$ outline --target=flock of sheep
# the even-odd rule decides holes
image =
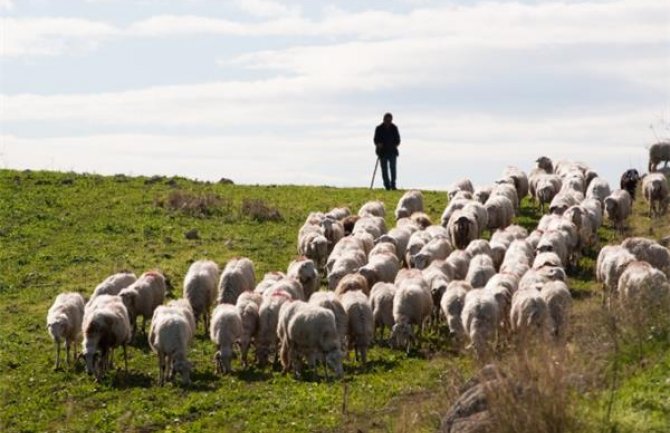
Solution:
[[[369,346],[384,339],[388,327],[391,346],[408,350],[418,344],[424,326],[445,322],[454,345],[467,341],[477,357],[487,357],[500,337],[536,338],[561,344],[566,338],[571,301],[565,269],[575,265],[585,249],[598,247],[597,231],[607,217],[620,229],[631,212],[632,193],[640,177],[612,192],[608,183],[582,162],[561,161],[554,165],[549,158],[541,157],[529,175],[516,168],[507,168],[494,184],[475,188],[467,178],[454,184],[448,191],[449,201],[437,225],[424,212],[422,192],[408,190],[397,204],[395,228],[386,229],[384,203],[377,201],[366,202],[354,216],[346,207],[310,213],[298,234],[298,258],[289,264],[286,272],[270,272],[257,283],[253,263],[248,257],[229,260],[222,272],[214,261],[202,260],[192,264],[184,279],[183,298],[165,303],[165,276],[154,270],[137,277],[131,273],[113,274],[96,287],[87,303],[79,293],[60,293],[47,314],[48,330],[57,345],[56,367],[60,366],[60,342],[65,341],[68,361],[80,335],[87,372],[101,378],[112,365],[113,349],[121,347],[126,361],[126,347],[136,333],[144,332],[158,359],[161,384],[179,374],[184,384],[190,383],[189,347],[201,321],[216,349],[214,357],[218,372],[229,373],[237,344],[242,364],[247,367],[250,346],[255,347],[255,361],[261,369],[272,359],[281,363],[283,371],[302,375],[305,365],[315,369],[319,363],[339,376],[343,375],[343,360],[352,349],[358,362],[366,363]],[[635,303],[658,300],[670,294],[670,251],[649,239],[629,238],[619,246],[606,246],[599,251],[596,273],[607,297]],[[642,177],[644,194],[655,214],[664,214],[668,203],[668,183],[665,176],[652,173]],[[543,208],[549,209],[532,232],[512,223],[522,199],[529,194]],[[322,274],[327,278],[327,291],[320,288]],[[490,241],[481,238],[485,230],[491,231]],[[142,331],[137,330],[138,316],[142,316]]]

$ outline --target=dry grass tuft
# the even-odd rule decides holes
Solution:
[[[267,204],[263,199],[244,199],[240,209],[241,215],[248,217],[258,222],[277,221],[282,221],[282,216],[277,207]]]

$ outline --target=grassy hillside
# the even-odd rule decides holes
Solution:
[[[156,385],[157,363],[144,338],[134,342],[129,352],[129,374],[112,373],[101,383],[95,383],[78,367],[53,372],[54,349],[45,328],[45,314],[54,297],[62,291],[78,291],[86,295],[107,275],[125,268],[139,273],[155,267],[165,272],[172,287],[170,297],[180,297],[182,280],[191,261],[208,257],[223,265],[229,258],[243,254],[254,260],[259,279],[267,271],[284,270],[295,253],[297,231],[309,211],[345,206],[355,209],[369,199],[381,199],[391,211],[402,192],[287,186],[242,186],[201,183],[179,178],[108,177],[45,172],[21,172],[0,170],[0,388],[0,431],[342,431],[433,431],[446,404],[453,399],[456,387],[476,368],[468,355],[455,355],[444,339],[432,334],[421,350],[409,355],[375,346],[365,367],[347,361],[345,382],[326,382],[308,378],[302,382],[268,370],[244,369],[235,361],[233,374],[222,378],[214,375],[213,346],[200,330],[190,355],[195,365],[194,384],[188,390],[171,384],[161,388]],[[670,356],[667,340],[646,345],[643,358],[604,351],[598,371],[600,379],[582,405],[596,427],[611,394],[606,394],[608,367],[617,355],[626,368],[616,385],[620,390],[610,423],[621,431],[661,431],[670,417],[668,383]],[[592,268],[595,252],[590,253],[571,276],[571,288],[579,299],[574,320],[583,325],[600,303],[590,295],[595,289]],[[644,216],[640,202],[630,232],[646,235],[670,234],[669,220],[651,223]],[[447,200],[444,192],[424,192],[428,214],[437,222]],[[528,227],[534,226],[539,216],[526,202],[517,221]],[[602,243],[618,238],[610,229],[601,230]],[[655,369],[647,369],[645,364],[654,361]]]

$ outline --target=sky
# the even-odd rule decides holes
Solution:
[[[175,175],[214,181],[224,177],[243,184],[305,184],[368,187],[375,162],[373,132],[385,112],[392,112],[402,138],[398,163],[398,187],[442,189],[455,180],[468,176],[479,185],[493,182],[509,164],[529,171],[538,156],[585,161],[614,185],[628,167],[645,168],[649,144],[670,137],[670,3],[666,0],[467,1],[393,0],[379,1],[169,0],[0,0],[0,168],[66,170],[104,174]]]

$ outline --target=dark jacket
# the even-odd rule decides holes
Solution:
[[[398,147],[400,143],[400,138],[398,129],[396,125],[392,123],[387,127],[382,123],[376,127],[375,131],[374,140],[375,145],[380,144],[382,145],[377,147],[376,152],[378,157],[387,156],[398,156]]]

